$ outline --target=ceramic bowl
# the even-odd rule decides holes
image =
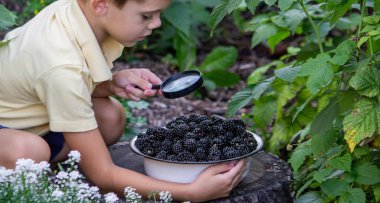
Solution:
[[[153,157],[148,156],[144,154],[135,146],[135,142],[137,138],[137,136],[132,139],[130,143],[131,150],[137,154],[143,157],[144,161],[144,168],[147,175],[154,178],[173,182],[182,183],[190,183],[194,181],[198,175],[200,173],[204,170],[210,166],[220,163],[229,162],[233,162],[235,163],[239,160],[243,158],[248,157],[258,152],[263,146],[263,142],[261,138],[254,133],[247,131],[247,132],[251,133],[257,142],[257,146],[255,150],[243,156],[237,157],[236,158],[217,161],[201,162],[183,162],[164,160]],[[248,174],[251,164],[255,164],[250,160],[248,163],[243,176],[244,177]]]

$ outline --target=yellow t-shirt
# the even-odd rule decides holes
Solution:
[[[65,132],[81,132],[96,129],[97,123],[92,108],[91,95],[97,84],[103,81],[112,80],[112,62],[121,55],[123,46],[112,39],[108,39],[102,44],[98,43],[94,34],[76,0],[60,0],[48,6],[26,24],[8,33],[3,40],[10,40],[6,46],[0,47],[0,125],[23,130],[42,135],[48,131]]]

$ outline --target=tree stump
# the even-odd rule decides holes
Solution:
[[[250,157],[251,161],[251,165],[249,173],[239,185],[235,188],[234,188],[229,197],[210,201],[207,203],[277,203],[282,203],[293,202],[294,193],[291,186],[292,180],[292,173],[288,164],[274,155],[261,151],[260,152]],[[110,152],[113,160],[116,165],[144,174],[143,157],[135,154],[129,147],[129,142],[121,142],[110,147]]]

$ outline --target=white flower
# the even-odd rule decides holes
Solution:
[[[70,151],[70,153],[68,155],[69,159],[75,162],[75,163],[79,163],[81,156],[79,151],[73,150],[74,151]]]
[[[112,193],[108,193],[104,195],[105,201],[107,203],[114,203],[118,202],[119,199],[116,194],[111,192]]]
[[[160,199],[160,201],[164,203],[168,203],[173,201],[172,200],[171,193],[167,191],[162,191],[159,193]]]
[[[142,202],[141,197],[142,196],[135,192],[136,189],[131,187],[126,187],[124,191],[125,197],[128,202],[133,203],[137,203]]]
[[[6,169],[5,167],[0,167],[0,184],[3,183],[8,182],[10,181],[10,177],[13,175],[14,171],[10,169]]]
[[[69,177],[71,181],[74,181],[81,178],[83,176],[77,171],[72,171],[69,173]]]
[[[34,164],[35,163],[34,160],[30,159],[26,159],[22,158],[23,159],[18,159],[16,162],[15,172],[19,173],[25,172],[32,169],[32,167]]]
[[[59,198],[60,198],[65,194],[63,192],[58,189],[56,189],[52,194],[53,199],[55,200],[59,200]]]

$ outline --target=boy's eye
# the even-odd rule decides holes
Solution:
[[[153,16],[151,15],[142,15],[142,16],[144,20],[148,20],[152,19]]]

